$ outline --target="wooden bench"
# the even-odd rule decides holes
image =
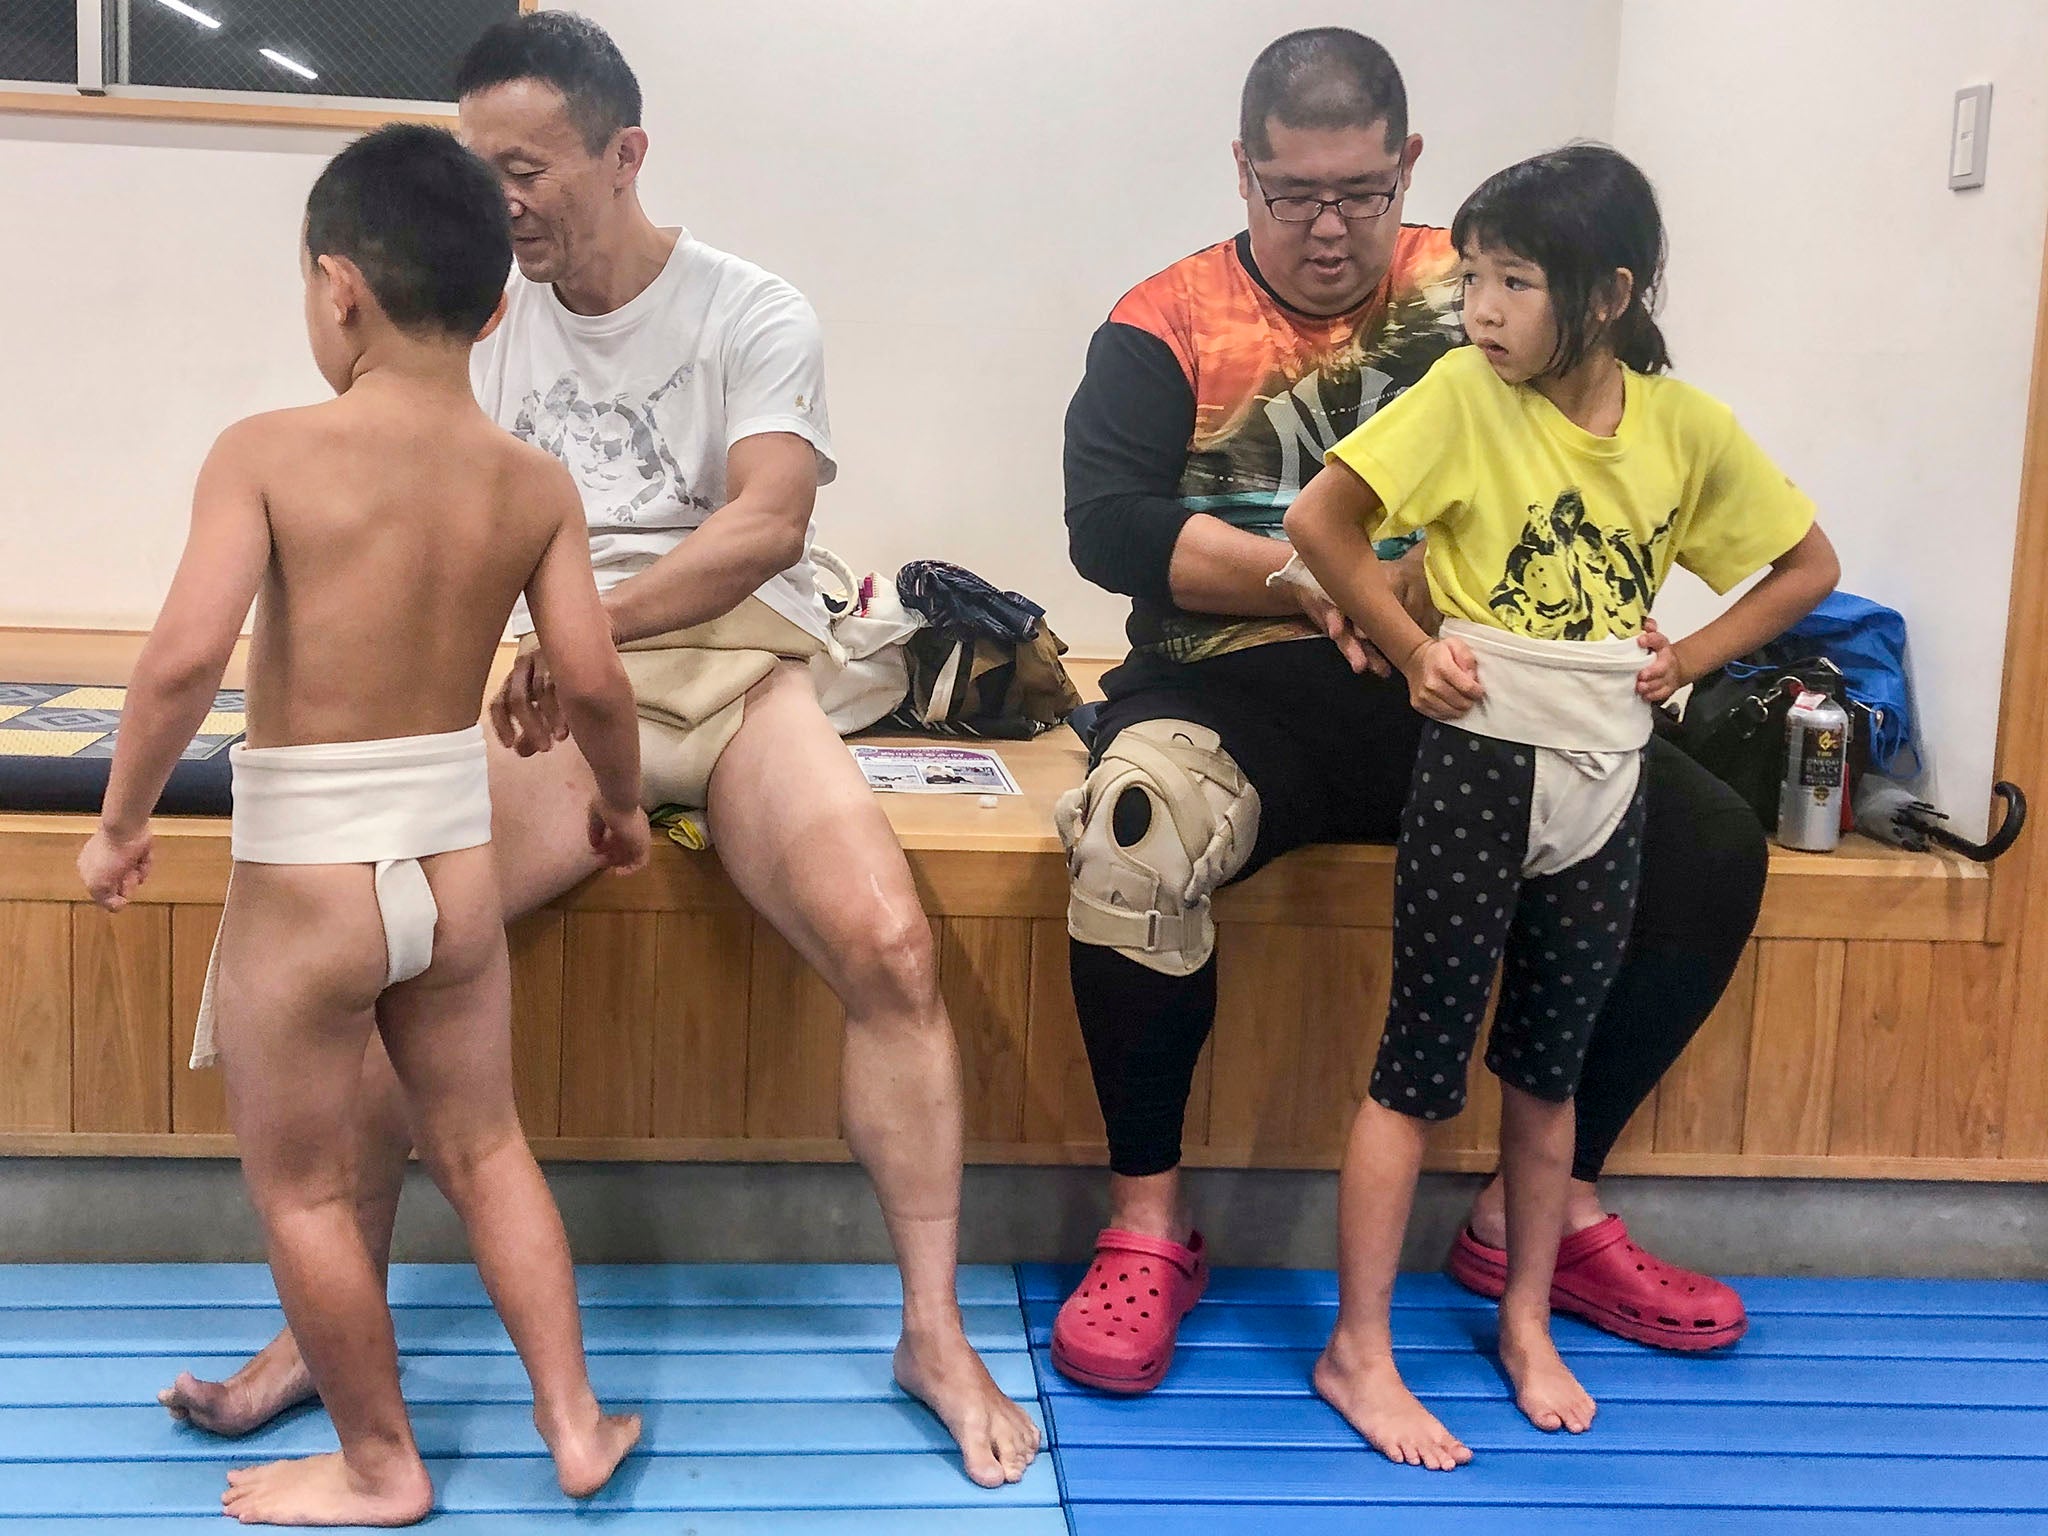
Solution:
[[[2001,947],[1986,942],[1990,883],[1975,865],[1852,840],[1830,857],[1775,851],[1761,924],[1720,1009],[1622,1138],[1614,1172],[2042,1179],[2045,1104],[2008,1095],[2000,1048]],[[666,845],[638,876],[594,881],[513,927],[515,1051],[521,1112],[542,1155],[566,1159],[836,1160],[839,1013],[829,992],[735,893],[712,856]],[[218,1077],[182,1068],[230,860],[225,822],[161,820],[155,873],[138,906],[113,919],[82,902],[71,865],[90,824],[82,817],[0,814],[0,1151],[22,1154],[229,1155]],[[1066,977],[1065,870],[1049,807],[1084,771],[1080,745],[1067,731],[999,748],[1026,793],[982,810],[975,797],[884,797],[936,932],[943,986],[962,1043],[971,1159],[984,1162],[1098,1163],[1102,1134]],[[1380,846],[1305,848],[1219,896],[1221,1012],[1191,1102],[1187,1157],[1196,1166],[1333,1167],[1371,1063],[1388,986],[1392,851]],[[137,637],[0,630],[0,676],[112,684],[125,678]],[[1435,1131],[1432,1167],[1476,1170],[1492,1166],[1497,1089],[1475,1071],[1472,1113]]]

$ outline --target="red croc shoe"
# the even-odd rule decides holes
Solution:
[[[1551,1307],[1625,1339],[1666,1350],[1699,1352],[1733,1343],[1745,1333],[1748,1319],[1739,1295],[1723,1281],[1667,1263],[1630,1240],[1623,1218],[1614,1215],[1562,1240],[1551,1293]],[[1467,1226],[1454,1242],[1446,1267],[1454,1280],[1483,1296],[1499,1299],[1506,1285],[1506,1251],[1478,1241]]]
[[[1142,1394],[1157,1386],[1171,1363],[1179,1324],[1204,1291],[1209,1273],[1205,1242],[1198,1231],[1187,1246],[1111,1227],[1099,1233],[1094,1261],[1081,1283],[1056,1316],[1051,1353],[1054,1364],[1063,1374],[1082,1384],[1115,1393]]]

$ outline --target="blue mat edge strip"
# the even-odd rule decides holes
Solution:
[[[1064,1458],[1061,1453],[1057,1423],[1053,1409],[1047,1376],[1052,1370],[1048,1357],[1042,1361],[1039,1349],[1029,1349],[1040,1421],[1043,1427],[1045,1439],[1041,1454],[1050,1459],[1062,1517],[1069,1536],[1075,1536],[1073,1504],[1068,1491]],[[1029,1347],[1029,1332],[1022,1266],[1012,1266],[1017,1288],[1019,1320]]]

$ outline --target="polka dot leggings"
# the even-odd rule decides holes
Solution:
[[[1369,1093],[1384,1107],[1429,1121],[1452,1118],[1464,1105],[1467,1065],[1502,956],[1501,989],[1485,1064],[1503,1081],[1547,1101],[1560,1102],[1574,1095],[1592,1030],[1620,963],[1632,918],[1641,854],[1643,803],[1642,785],[1606,846],[1566,870],[1524,878],[1537,751],[1432,721],[1423,735],[1397,849],[1392,1000]]]

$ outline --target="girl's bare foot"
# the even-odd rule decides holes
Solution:
[[[605,1415],[593,1399],[578,1411],[544,1414],[537,1406],[534,1421],[552,1455],[562,1491],[573,1498],[588,1498],[602,1489],[640,1438],[643,1423],[639,1415]]]
[[[1501,1361],[1516,1389],[1517,1405],[1537,1428],[1549,1432],[1564,1429],[1576,1434],[1588,1430],[1595,1416],[1596,1404],[1560,1357],[1549,1332],[1547,1308],[1541,1319],[1517,1320],[1504,1308],[1501,1314],[1499,1341]]]
[[[1471,1460],[1472,1452],[1414,1397],[1399,1375],[1390,1350],[1358,1348],[1334,1335],[1314,1368],[1312,1381],[1318,1394],[1334,1408],[1373,1446],[1393,1462],[1449,1472]]]
[[[246,1435],[292,1407],[316,1397],[314,1384],[290,1332],[282,1332],[224,1382],[203,1381],[184,1371],[171,1386],[158,1393],[158,1401],[176,1419],[228,1439]]]
[[[396,1467],[390,1476],[372,1484],[350,1468],[338,1452],[295,1460],[283,1460],[230,1472],[222,1503],[224,1513],[242,1523],[302,1526],[405,1526],[421,1521],[431,1510],[433,1491],[425,1466],[416,1459]]]
[[[922,1402],[941,1420],[960,1446],[965,1471],[973,1482],[988,1489],[1019,1481],[1040,1450],[1038,1425],[1001,1391],[957,1324],[949,1328],[936,1328],[928,1332],[906,1329],[895,1351],[894,1374],[899,1386]]]

